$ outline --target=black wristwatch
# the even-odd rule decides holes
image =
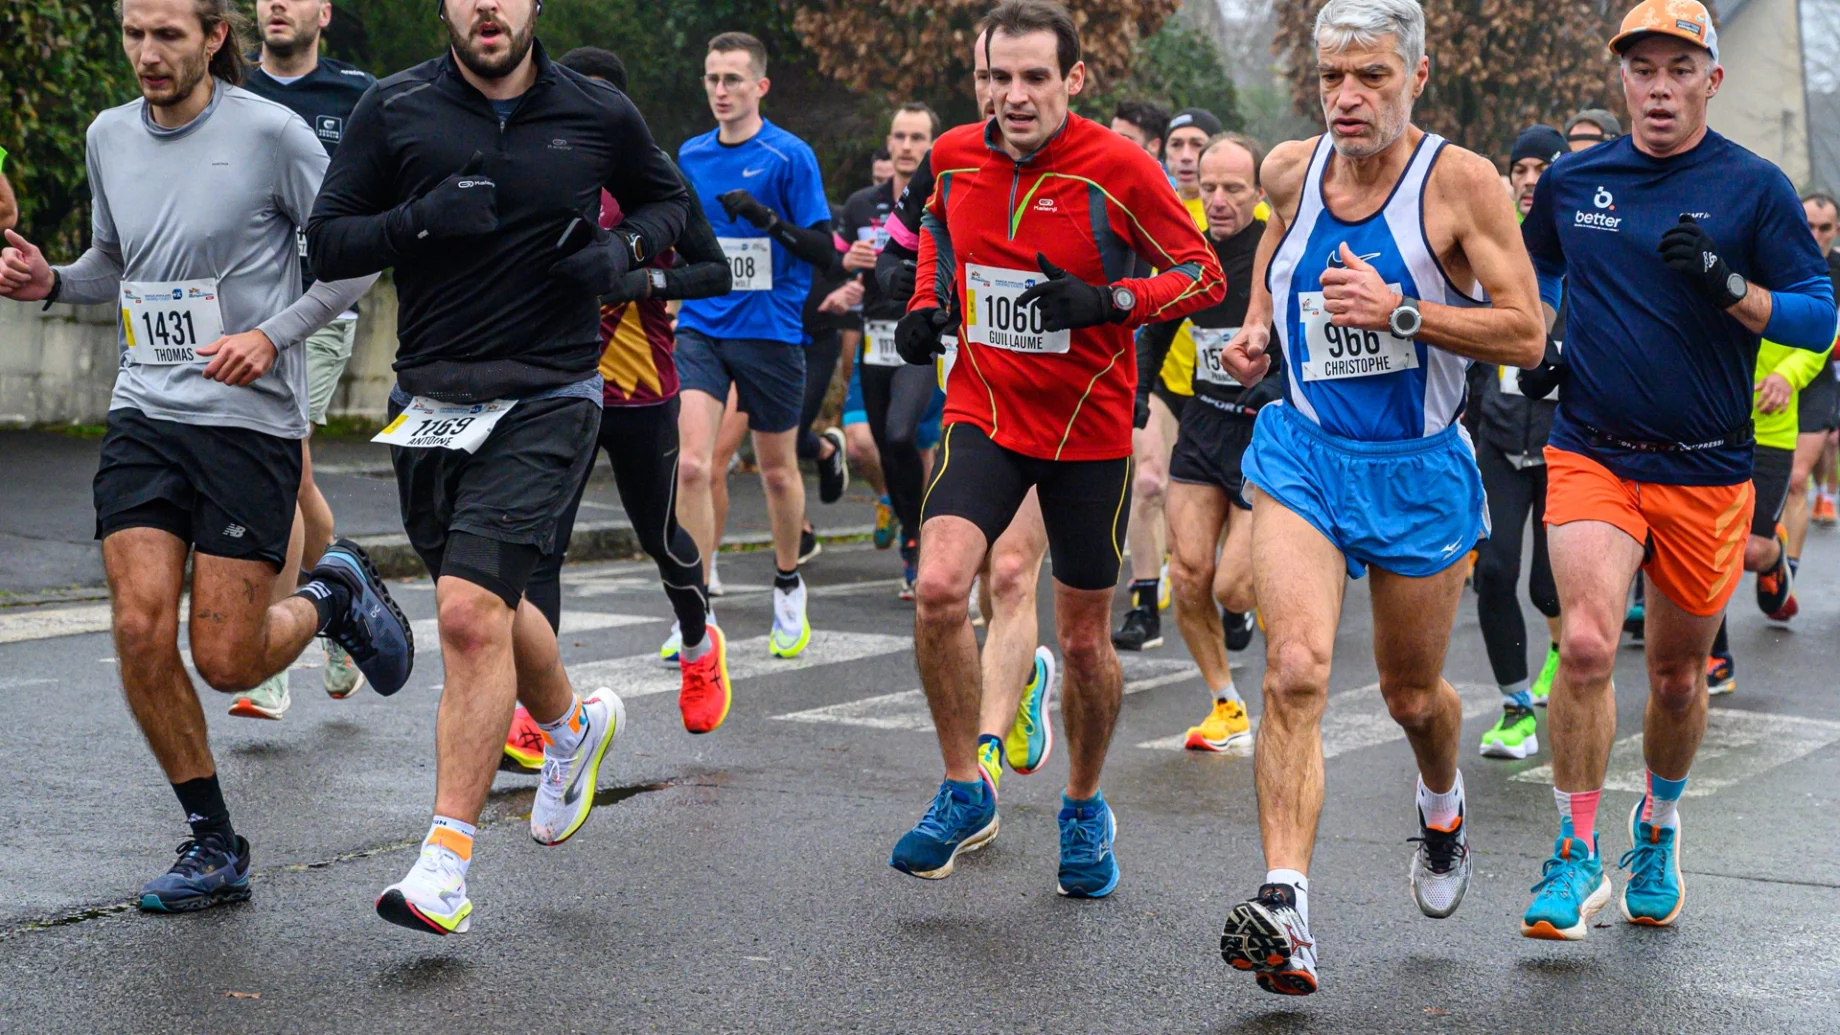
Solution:
[[[657,297],[663,294],[666,287],[665,270],[652,266],[647,272],[650,288],[650,297]]]
[[[1395,337],[1406,339],[1414,338],[1422,326],[1422,315],[1418,307],[1420,302],[1416,299],[1402,294],[1400,304],[1389,316],[1388,325],[1391,332]]]
[[[639,235],[623,230],[616,229],[612,233],[623,242],[623,247],[630,257],[633,269],[644,265],[648,258],[644,252],[643,240]]]

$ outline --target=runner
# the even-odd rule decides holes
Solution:
[[[1163,157],[1163,147],[1171,115],[1164,109],[1148,101],[1126,100],[1115,107],[1110,125],[1113,130],[1143,149],[1153,158],[1161,162]]]
[[[872,277],[863,277],[863,349],[855,371],[860,380],[862,399],[897,522],[903,571],[901,597],[912,600],[918,560],[921,501],[925,479],[919,436],[937,392],[937,378],[930,366],[908,366],[894,348],[894,327],[905,311],[906,300],[886,295]],[[888,236],[884,224],[939,130],[938,116],[923,102],[906,102],[893,113],[886,141],[896,167],[891,182],[857,191],[845,202],[841,237],[850,244],[841,261],[844,269],[853,272],[872,271]]]
[[[1536,706],[1545,706],[1558,659],[1559,606],[1547,548],[1544,520],[1547,478],[1542,451],[1549,436],[1555,401],[1532,397],[1521,388],[1523,371],[1512,365],[1473,364],[1469,370],[1470,396],[1477,415],[1475,450],[1488,505],[1492,534],[1480,544],[1473,576],[1479,625],[1504,708],[1500,720],[1481,736],[1481,756],[1522,760],[1538,752]],[[1536,184],[1554,160],[1568,152],[1564,137],[1552,127],[1537,124],[1521,132],[1510,153],[1510,171],[1518,214],[1523,217],[1531,207]],[[1532,545],[1528,575],[1528,597],[1547,621],[1550,645],[1536,678],[1529,678],[1527,625],[1517,595],[1521,575],[1523,534],[1531,516]]]
[[[886,146],[877,148],[872,157],[871,168],[871,176],[872,184],[879,185],[892,179],[894,175],[894,165],[892,157]]]
[[[1706,656],[1738,577],[1754,506],[1751,401],[1759,335],[1791,348],[1821,352],[1834,341],[1835,309],[1825,264],[1809,238],[1792,186],[1777,168],[1706,128],[1706,106],[1724,79],[1711,15],[1695,0],[1645,0],[1628,13],[1612,42],[1634,124],[1631,134],[1556,164],[1541,181],[1523,229],[1549,307],[1556,303],[1564,276],[1566,377],[1547,450],[1549,547],[1562,610],[1561,661],[1551,694],[1549,726],[1560,830],[1520,929],[1529,937],[1581,940],[1612,891],[1597,848],[1596,815],[1616,727],[1613,674],[1619,608],[1632,577],[1642,570],[1649,586],[1646,648],[1650,684],[1643,733],[1647,791],[1629,818],[1632,847],[1618,862],[1632,872],[1618,905],[1630,923],[1671,924],[1682,906],[1677,807],[1707,722]]]
[[[538,13],[533,0],[445,0],[439,12],[451,40],[448,53],[379,82],[354,111],[308,227],[310,253],[320,275],[351,275],[393,266],[399,297],[397,377],[387,428],[407,536],[434,578],[445,677],[438,715],[434,818],[418,861],[375,902],[379,916],[403,927],[442,935],[468,930],[472,908],[465,885],[475,828],[520,699],[545,732],[544,768],[530,816],[530,836],[546,846],[566,842],[589,817],[600,763],[625,724],[624,705],[611,689],[577,697],[561,664],[553,627],[524,593],[536,565],[557,547],[559,519],[594,457],[604,401],[597,296],[618,293],[628,273],[668,250],[687,224],[685,187],[630,102],[616,89],[553,63],[535,38]],[[612,232],[597,226],[604,188],[624,217]]]
[[[262,0],[257,4],[262,40],[258,62],[249,71],[243,88],[294,110],[313,130],[329,157],[335,151],[353,107],[375,80],[366,72],[319,55],[321,33],[332,17],[332,0]],[[313,480],[310,443],[313,425],[326,425],[329,405],[351,355],[359,315],[355,305],[303,341],[308,376],[309,436],[303,443],[303,468],[297,508],[303,539],[300,567],[310,571],[328,544],[334,541],[334,518],[329,505]],[[288,672],[284,670],[254,689],[236,696],[229,713],[250,718],[280,719],[289,707]],[[323,683],[326,693],[334,699],[348,698],[362,686],[362,676],[349,655],[333,641],[326,638]],[[305,234],[300,239],[304,280],[309,288],[313,280],[305,258]]]
[[[1181,325],[1152,386],[1139,392],[1149,394],[1149,418],[1132,432],[1134,477],[1130,521],[1131,605],[1111,639],[1115,648],[1138,651],[1160,647],[1164,641],[1159,612],[1171,603],[1165,511],[1170,461],[1180,422],[1193,389],[1196,344],[1187,324]],[[1209,139],[1222,131],[1220,120],[1204,109],[1192,108],[1180,112],[1167,123],[1164,157],[1168,176],[1198,229],[1206,232],[1208,224],[1199,182],[1198,160]],[[1151,276],[1155,265],[1140,255],[1134,272],[1141,277]]]
[[[1264,702],[1254,758],[1267,877],[1256,897],[1233,908],[1222,932],[1221,955],[1274,994],[1305,995],[1317,990],[1317,946],[1310,940],[1307,876],[1323,799],[1321,723],[1346,578],[1372,573],[1375,660],[1382,696],[1416,756],[1418,844],[1409,867],[1413,898],[1426,916],[1447,917],[1460,905],[1470,874],[1464,789],[1457,763],[1463,706],[1440,673],[1467,572],[1466,552],[1488,532],[1482,486],[1469,440],[1460,423],[1466,361],[1534,366],[1544,350],[1535,282],[1493,163],[1411,125],[1412,107],[1428,81],[1424,14],[1416,0],[1329,0],[1314,25],[1321,102],[1328,134],[1276,147],[1264,163],[1262,178],[1274,215],[1266,230],[1245,324],[1222,354],[1231,373],[1248,385],[1268,371],[1270,328],[1275,321],[1287,380],[1285,404],[1263,408],[1242,464],[1253,493],[1253,572],[1267,644]]]
[[[360,548],[342,541],[329,548],[304,588],[276,577],[287,565],[306,424],[307,369],[301,342],[361,296],[375,278],[321,281],[303,294],[296,241],[327,166],[327,156],[305,124],[286,108],[242,90],[245,18],[228,0],[126,0],[121,11],[121,35],[143,97],[99,114],[88,131],[88,185],[93,202],[91,246],[74,264],[51,267],[37,248],[9,229],[0,256],[0,294],[24,302],[120,305],[122,351],[95,481],[96,531],[109,580],[114,640],[127,704],[180,802],[191,831],[170,870],[145,885],[136,899],[143,911],[188,912],[250,897],[250,845],[233,827],[208,741],[206,720],[177,643],[188,556],[191,561],[190,659],[208,686],[227,692],[246,691],[284,669],[322,632],[344,644],[378,692],[392,695],[408,680],[414,653],[410,630]],[[270,605],[279,583],[291,594]]]
[[[1255,253],[1266,226],[1252,215],[1260,200],[1259,167],[1265,152],[1258,142],[1237,134],[1221,134],[1206,147],[1199,162],[1200,195],[1206,204],[1207,236],[1226,277],[1226,298],[1218,305],[1194,314],[1192,318],[1149,325],[1138,341],[1137,416],[1148,418],[1151,388],[1179,329],[1187,329],[1196,345],[1191,404],[1185,408],[1169,466],[1168,519],[1174,605],[1178,627],[1212,694],[1210,715],[1187,731],[1187,749],[1222,752],[1250,746],[1250,723],[1229,666],[1228,652],[1247,648],[1254,628],[1251,559],[1251,514],[1240,465],[1259,407],[1281,396],[1281,377],[1266,378],[1258,387],[1244,390],[1220,364],[1220,349],[1242,326],[1250,299]]]
[[[1831,362],[1822,364],[1819,372],[1801,391],[1798,398],[1798,429],[1793,470],[1784,517],[1788,538],[1789,565],[1792,575],[1799,574],[1799,561],[1810,520],[1829,528],[1835,523],[1835,502],[1827,484],[1817,483],[1812,515],[1808,498],[1811,478],[1818,466],[1829,459],[1829,448],[1840,425],[1840,381]],[[1832,251],[1836,236],[1840,236],[1840,208],[1829,195],[1817,191],[1802,196],[1804,213],[1817,247],[1828,263],[1831,284],[1840,295],[1840,255]]]
[[[719,127],[684,143],[678,163],[705,208],[735,272],[731,295],[687,302],[679,311],[677,360],[685,394],[679,428],[684,452],[679,471],[679,517],[707,558],[718,548],[711,483],[725,473],[712,467],[717,434],[731,383],[748,418],[772,524],[776,571],[770,652],[776,657],[795,658],[810,641],[805,586],[798,572],[805,491],[795,452],[805,381],[805,333],[800,318],[815,267],[828,268],[835,263],[830,214],[815,157],[805,143],[761,117],[760,102],[769,90],[765,45],[747,33],[725,32],[710,40],[703,84]]]
[[[1623,127],[1613,113],[1602,109],[1583,109],[1571,117],[1564,126],[1564,132],[1569,152],[1578,152],[1621,136]]]
[[[981,561],[1035,486],[1055,564],[1057,630],[1068,674],[1063,714],[1073,762],[1060,816],[1062,852],[1057,890],[1066,895],[1101,898],[1117,886],[1112,817],[1098,782],[1121,697],[1121,672],[1106,637],[1110,598],[1118,574],[1128,495],[1132,377],[1130,327],[1187,314],[1222,299],[1219,264],[1143,150],[1068,109],[1086,79],[1078,32],[1067,9],[1049,0],[1006,0],[988,15],[982,42],[998,116],[986,125],[957,127],[941,137],[932,154],[939,181],[926,206],[914,297],[896,335],[907,362],[930,362],[942,349],[940,333],[958,330],[960,353],[949,377],[944,452],[925,499],[916,627],[916,656],[946,764],[946,777],[924,819],[895,845],[890,865],[918,877],[947,877],[959,852],[984,845],[997,831],[996,789],[979,763],[979,659],[966,601]],[[1128,278],[1131,251],[1154,256],[1166,271],[1153,279]]]
[[[801,325],[810,343],[805,347],[805,371],[795,450],[798,459],[811,461],[819,476],[821,503],[836,503],[847,489],[850,477],[846,442],[841,428],[831,427],[820,433],[812,430],[847,349],[852,355],[861,341],[863,284],[835,263],[830,268],[813,268],[811,286],[801,313]],[[797,563],[806,564],[823,550],[808,514],[802,517]],[[842,209],[832,204],[832,225],[841,224]],[[719,541],[726,524],[726,503],[716,532]],[[738,448],[740,437],[733,439]]]

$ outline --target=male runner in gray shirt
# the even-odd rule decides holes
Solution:
[[[152,911],[190,911],[248,898],[249,845],[231,827],[209,747],[204,716],[178,650],[177,630],[187,555],[193,553],[191,643],[195,667],[208,684],[227,692],[245,690],[286,667],[321,630],[347,647],[378,691],[392,694],[407,678],[414,654],[406,624],[355,544],[336,543],[298,594],[272,604],[289,553],[306,427],[306,370],[299,343],[358,298],[374,278],[318,283],[303,296],[296,233],[306,220],[329,160],[310,129],[288,109],[239,89],[243,49],[231,30],[232,0],[123,0],[121,32],[144,99],[101,113],[89,129],[87,159],[94,204],[92,246],[74,264],[52,268],[38,249],[10,230],[0,258],[0,295],[23,301],[118,302],[122,312],[121,359],[94,489],[122,681],[130,707],[181,803],[193,832],[171,869],[142,888],[140,906]]]

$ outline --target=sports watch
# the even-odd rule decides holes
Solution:
[[[1391,332],[1395,337],[1406,339],[1414,338],[1422,326],[1422,317],[1417,299],[1402,294],[1400,304],[1389,316],[1388,325]]]
[[[643,241],[639,235],[623,230],[615,230],[612,234],[622,242],[634,268],[644,265],[648,258],[644,253]]]
[[[1136,302],[1135,293],[1129,288],[1122,285],[1115,285],[1110,288],[1112,304],[1116,310],[1122,314],[1128,314],[1134,309]]]
[[[666,287],[666,278],[664,269],[656,267],[649,267],[648,274],[651,297],[661,296]]]

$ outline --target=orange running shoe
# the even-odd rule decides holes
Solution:
[[[541,773],[544,757],[544,739],[540,729],[523,705],[519,703],[516,707],[503,753],[501,768],[512,772]]]
[[[1812,512],[1812,522],[1827,527],[1833,527],[1840,522],[1840,514],[1837,514],[1835,500],[1831,497],[1821,495],[1816,498]]]
[[[693,735],[715,731],[724,722],[732,703],[732,685],[726,661],[726,640],[719,627],[711,623],[705,627],[712,647],[699,661],[691,662],[680,652],[682,679],[679,703],[685,729]]]

